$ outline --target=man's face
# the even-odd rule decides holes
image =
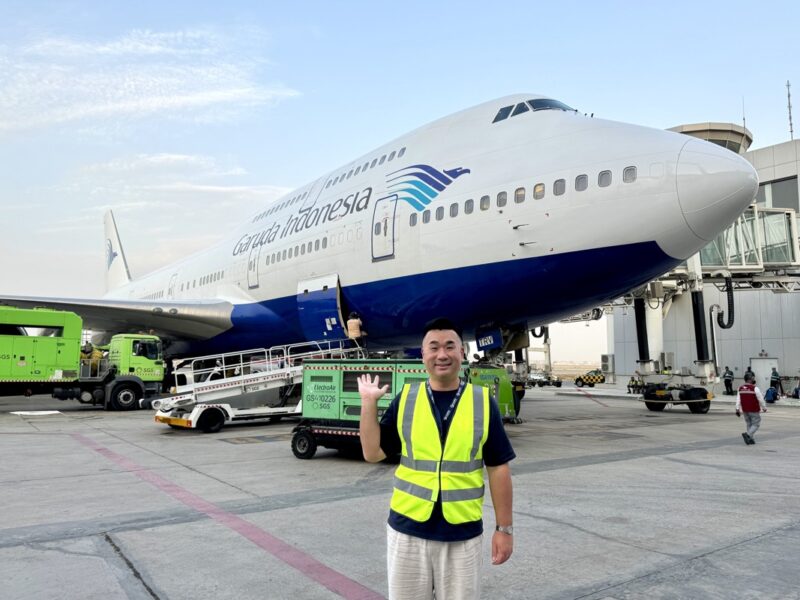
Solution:
[[[462,342],[456,332],[452,330],[430,330],[423,339],[422,348],[422,358],[427,371],[432,380],[442,382],[451,382],[457,380],[464,354]]]

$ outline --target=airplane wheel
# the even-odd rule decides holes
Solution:
[[[221,410],[215,408],[211,409],[205,409],[198,420],[197,427],[205,433],[216,433],[220,431],[224,425],[225,421],[225,415]]]
[[[310,430],[304,429],[296,431],[292,438],[291,443],[292,450],[295,456],[300,459],[311,459],[315,455],[317,447],[316,441]]]
[[[667,404],[663,402],[647,402],[646,400],[645,404],[648,410],[655,412],[662,412]]]
[[[132,410],[138,407],[138,403],[141,396],[141,392],[135,385],[128,383],[123,383],[118,385],[113,389],[111,397],[111,405],[113,409],[122,411],[127,410]]]

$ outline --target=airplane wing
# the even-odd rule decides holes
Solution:
[[[126,332],[152,331],[163,338],[187,339],[206,339],[216,336],[232,327],[231,314],[234,306],[229,302],[220,300],[175,301],[160,301],[66,298],[23,296],[1,296],[0,304],[28,308],[42,307],[75,312],[82,317],[85,328],[97,331]]]

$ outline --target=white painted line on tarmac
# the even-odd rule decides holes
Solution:
[[[24,416],[42,416],[46,415],[63,414],[59,411],[43,410],[41,411],[14,411],[9,414]]]

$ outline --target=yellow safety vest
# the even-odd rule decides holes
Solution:
[[[400,463],[395,473],[391,507],[395,512],[419,522],[426,522],[430,517],[436,500],[441,495],[443,516],[449,523],[458,524],[477,521],[482,518],[484,490],[482,448],[488,436],[489,420],[489,390],[480,386],[467,384],[455,409],[443,449],[425,384],[416,383],[404,385],[398,406],[397,427],[402,446]]]

